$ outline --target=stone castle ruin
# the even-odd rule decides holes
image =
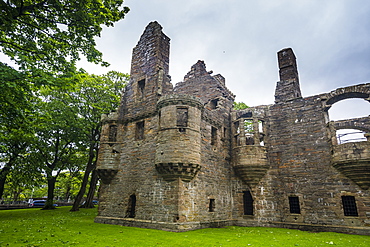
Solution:
[[[133,50],[130,82],[126,87],[118,110],[102,117],[103,124],[97,170],[101,180],[99,212],[94,222],[177,231],[183,231],[209,227],[234,226],[266,226],[318,231],[330,231],[361,234],[370,234],[370,121],[368,117],[329,122],[328,111],[332,105],[339,101],[350,98],[370,99],[370,83],[340,88],[331,92],[303,98],[301,94],[295,55],[290,47],[277,52],[280,78],[276,85],[275,104],[253,107],[242,110],[233,110],[234,94],[227,89],[224,77],[207,71],[204,61],[198,61],[185,76],[183,81],[173,87],[169,74],[169,39],[162,31],[162,27],[156,22],[152,22],[146,28],[137,45]],[[367,140],[359,142],[338,143],[335,132],[341,129],[354,129],[363,131]]]

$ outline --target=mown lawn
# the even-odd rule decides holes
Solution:
[[[26,209],[18,210],[0,210],[0,246],[123,246],[220,246],[341,246],[349,247],[356,246],[370,247],[370,236],[351,235],[335,233],[313,233],[287,229],[252,227],[232,227],[212,229],[205,229],[179,233],[168,232],[157,230],[134,228],[113,225],[97,224],[93,222],[97,209],[83,209],[78,212],[69,212],[70,207],[61,207],[55,210]]]

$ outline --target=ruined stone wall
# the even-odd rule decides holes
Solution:
[[[151,22],[147,27],[133,51],[131,79],[125,90],[119,110],[102,117],[101,145],[97,165],[97,171],[101,179],[99,213],[96,222],[179,231],[228,225],[285,227],[309,230],[323,230],[365,234],[370,234],[370,169],[370,117],[329,122],[327,110],[335,103],[346,98],[361,98],[370,101],[370,83],[335,90],[326,94],[302,98],[300,89],[296,59],[292,49],[288,48],[278,52],[280,81],[276,84],[275,105],[258,106],[236,111],[232,110],[234,95],[226,88],[224,77],[207,70],[204,61],[198,61],[185,76],[173,89],[168,73],[169,51],[169,38],[161,32],[162,28],[157,22]],[[354,128],[365,132],[366,141],[339,145],[336,139],[336,129]],[[357,208],[356,212],[344,208],[343,200]]]
[[[332,165],[332,149],[328,126],[320,97],[313,97],[277,104],[270,107],[269,126],[269,157],[271,161],[271,168],[270,173],[274,174],[276,181],[274,192],[274,199],[278,208],[281,220],[286,222],[331,225],[364,226],[367,219],[365,214],[368,209],[359,213],[359,217],[349,218],[344,216],[341,199],[341,195],[351,195],[356,197],[358,207],[363,209],[368,202],[369,193],[359,190],[355,183],[337,171]],[[289,212],[288,196],[298,196],[301,208],[301,214],[293,214]]]

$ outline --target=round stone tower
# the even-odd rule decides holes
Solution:
[[[166,181],[173,181],[179,178],[184,182],[188,182],[192,180],[200,169],[200,146],[201,142],[200,125],[203,106],[199,99],[189,95],[173,94],[175,95],[167,95],[160,98],[157,104],[159,119],[159,131],[157,139],[156,158],[155,164],[158,172]]]

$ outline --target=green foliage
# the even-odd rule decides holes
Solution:
[[[80,171],[96,159],[100,130],[100,119],[102,114],[118,108],[121,92],[128,81],[128,75],[115,71],[111,71],[101,76],[92,75],[82,72],[76,74],[72,77],[62,77],[55,79],[57,84],[70,85],[65,87],[53,86],[53,83],[35,88],[30,94],[23,95],[27,100],[28,108],[20,105],[18,110],[21,115],[15,119],[18,121],[12,121],[10,114],[0,119],[3,123],[0,127],[0,162],[6,166],[0,165],[0,180],[8,176],[5,196],[9,198],[24,195],[31,195],[39,197],[43,197],[47,194],[39,195],[42,191],[46,192],[44,187],[37,188],[38,184],[32,183],[38,178],[45,178],[48,185],[48,198],[54,199],[54,186],[57,185],[57,196],[63,199],[74,198],[77,188],[72,186],[75,183],[81,182],[81,177],[75,181],[74,177],[80,176]],[[71,180],[65,179],[64,182],[69,181],[71,186],[61,185],[63,178],[58,179],[59,174],[66,169],[70,170]],[[27,189],[30,186],[37,186],[34,194]]]
[[[56,188],[55,194],[55,198],[59,201],[68,201],[72,199],[77,195],[83,175],[83,173],[77,169],[74,171],[62,172],[58,177],[55,188]]]
[[[123,0],[83,0],[79,1],[57,0],[39,0],[35,1],[25,0],[10,0],[6,1],[0,1],[0,44],[3,53],[7,55],[19,65],[21,70],[30,72],[36,74],[47,71],[57,73],[73,71],[75,62],[80,59],[80,54],[86,57],[88,61],[106,66],[108,64],[102,60],[102,53],[95,48],[96,46],[95,38],[100,36],[102,29],[102,25],[110,27],[116,22],[124,18],[129,11],[129,7],[122,7]]]
[[[34,209],[12,210],[0,210],[1,221],[0,228],[0,246],[58,246],[62,245],[71,246],[173,246],[294,246],[339,246],[346,247],[350,246],[363,247],[370,246],[370,236],[350,235],[330,232],[322,233],[305,232],[297,230],[287,229],[255,227],[238,227],[212,228],[179,233],[157,230],[92,223],[96,214],[96,209],[81,209],[81,211],[72,213],[68,212],[70,207],[61,207],[57,210],[49,211]]]
[[[248,106],[243,102],[234,102],[233,105],[233,109],[236,110],[240,110],[245,109],[250,107]]]

